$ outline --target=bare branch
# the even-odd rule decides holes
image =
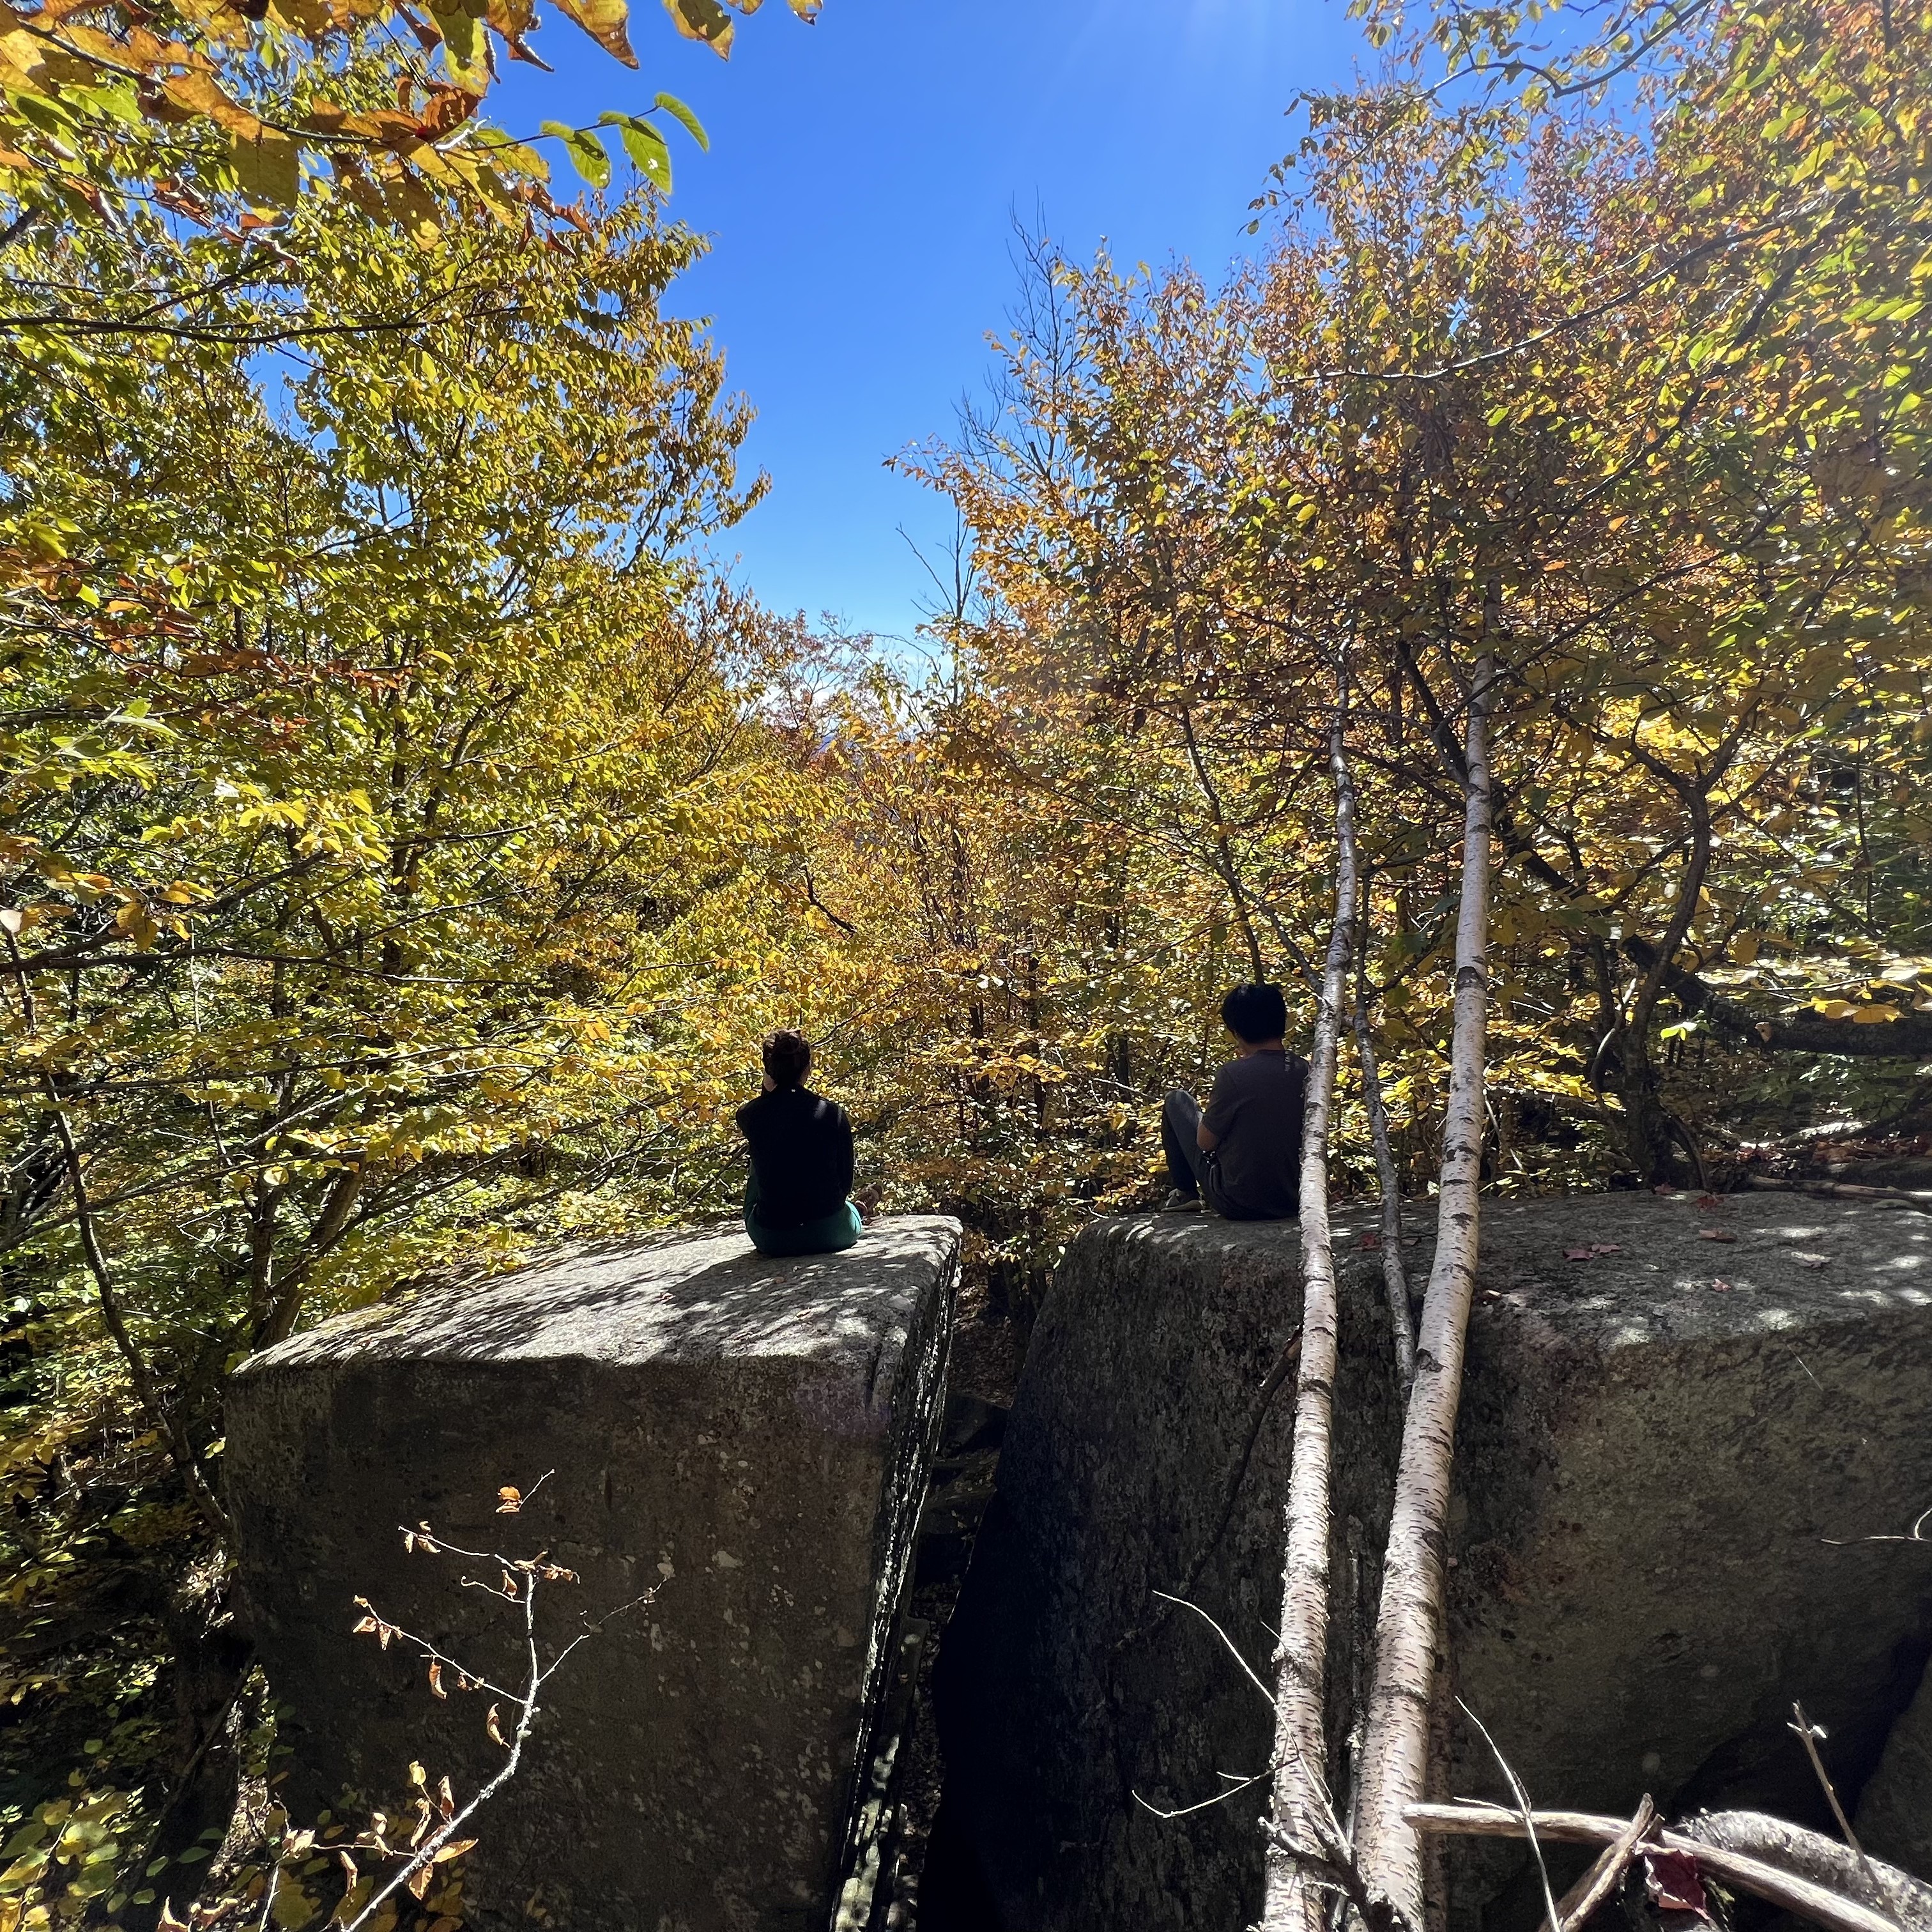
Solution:
[[[1901,1932],[1896,1921],[1788,1872],[1676,1831],[1660,1832],[1656,1841],[1663,1849],[1688,1853],[1714,1877],[1835,1932]],[[1455,1804],[1413,1804],[1404,1808],[1404,1819],[1415,1831],[1506,1838],[1526,1836],[1525,1819],[1512,1810],[1486,1803],[1465,1801]],[[1533,1815],[1534,1828],[1550,1841],[1589,1844],[1615,1843],[1628,1828],[1628,1821],[1615,1816],[1574,1812],[1539,1810]]]

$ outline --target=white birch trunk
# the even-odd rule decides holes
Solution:
[[[1297,1846],[1314,1852],[1324,1843],[1310,1820],[1332,1816],[1326,1784],[1324,1691],[1329,1607],[1332,1396],[1338,1348],[1336,1292],[1328,1196],[1327,1147],[1358,892],[1354,790],[1344,750],[1345,709],[1339,710],[1330,735],[1330,766],[1335,786],[1338,848],[1336,913],[1319,995],[1307,1082],[1299,1189],[1304,1288],[1301,1342],[1286,1519],[1282,1620],[1277,1664],[1273,1808],[1274,1822]],[[1322,1932],[1324,1894],[1312,1887],[1302,1869],[1270,1845],[1260,1932]]]
[[[1368,1012],[1366,938],[1370,923],[1366,902],[1364,908],[1364,950],[1358,966],[1354,1025],[1378,1178],[1384,1282],[1390,1317],[1399,1380],[1405,1396],[1413,1386],[1415,1363],[1415,1338],[1402,1252],[1402,1228],[1399,1180],[1392,1154],[1389,1127]]]
[[[1469,704],[1465,832],[1458,927],[1450,1088],[1443,1144],[1437,1240],[1421,1320],[1414,1382],[1408,1406],[1382,1590],[1363,1775],[1358,1859],[1371,1892],[1390,1900],[1407,1925],[1420,1928],[1424,1919],[1421,1840],[1403,1812],[1426,1797],[1430,1706],[1443,1637],[1444,1563],[1454,1439],[1478,1247],[1479,1185],[1484,1136],[1487,982],[1486,958],[1492,810],[1486,736],[1494,662],[1486,650],[1477,665]]]

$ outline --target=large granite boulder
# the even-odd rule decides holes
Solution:
[[[492,1692],[433,1696],[423,1657],[409,1643],[352,1635],[357,1598],[508,1690],[524,1681],[515,1610],[460,1580],[496,1580],[494,1566],[404,1550],[400,1529],[424,1521],[455,1546],[548,1558],[580,1577],[543,1585],[538,1620],[548,1655],[592,1620],[654,1589],[649,1604],[613,1618],[571,1657],[547,1688],[522,1770],[479,1816],[465,1894],[467,1922],[489,1931],[541,1914],[574,1932],[820,1932],[832,1909],[872,1727],[897,1653],[895,1628],[937,1430],[959,1244],[957,1223],[935,1217],[880,1221],[846,1253],[781,1262],[758,1258],[738,1232],[632,1243],[340,1318],[251,1360],[230,1387],[226,1466],[244,1600],[292,1757],[286,1795],[296,1818],[406,1799],[412,1760],[466,1795],[503,1762],[484,1730]],[[499,1512],[504,1486],[526,1493],[520,1514]]]
[[[962,1838],[997,1903],[1005,1930],[1240,1927],[1257,1916],[1262,1845],[1254,1793],[1169,1822],[1151,1810],[1192,1805],[1265,1767],[1271,1747],[1270,1710],[1206,1621],[1155,1598],[1162,1590],[1198,1605],[1266,1678],[1279,1610],[1293,1380],[1279,1373],[1301,1310],[1298,1228],[1174,1214],[1103,1221],[1084,1230],[1070,1249],[1037,1322],[1001,1453],[996,1494],[980,1529],[959,1603],[941,1640],[935,1688],[946,1773],[941,1857]],[[1336,1394],[1337,1578],[1346,1601],[1372,1586],[1369,1563],[1385,1531],[1399,1418],[1381,1277],[1351,1267],[1343,1275],[1341,1370]],[[1346,1610],[1330,1648],[1331,1688],[1348,1683]],[[1331,1738],[1338,1748],[1347,1715],[1340,1694],[1330,1697]]]
[[[1866,1851],[1921,1878],[1932,1880],[1932,1670],[1928,1670],[1912,1702],[1893,1726],[1877,1768],[1864,1789],[1854,1822],[1856,1834]]]
[[[1454,1687],[1540,1802],[1627,1813],[1647,1790],[1664,1804],[1764,1804],[1829,1827],[1789,1719],[1794,1698],[1828,1732],[1826,1760],[1849,1799],[1865,1780],[1932,1646],[1932,1546],[1859,1539],[1904,1532],[1932,1496],[1932,1219],[1907,1209],[1760,1195],[1702,1210],[1691,1198],[1615,1195],[1485,1206],[1484,1250],[1459,1440],[1451,1536]],[[1150,1592],[1185,1582],[1218,1523],[1259,1388],[1299,1312],[1298,1234],[1176,1214],[1101,1222],[1076,1241],[1040,1320],[1010,1424],[995,1500],[940,1658],[940,1715],[949,1768],[947,1828],[976,1858],[1009,1932],[1246,1923],[1260,1902],[1259,1786],[1181,1818],[1154,1815],[1209,1798],[1268,1762],[1270,1714],[1200,1618],[1158,1611]],[[1342,1605],[1330,1654],[1330,1756],[1342,1802],[1398,1420],[1367,1216],[1340,1215],[1344,1315],[1334,1558]],[[1276,1618],[1289,1390],[1263,1422],[1227,1525],[1187,1591],[1265,1676]],[[1451,1876],[1452,1923],[1471,1929],[1534,1923],[1520,1850],[1497,1844],[1460,1850]],[[1450,1787],[1464,1796],[1507,1795],[1489,1747],[1459,1718],[1451,1736]],[[1426,1274],[1427,1240],[1408,1251],[1414,1280]]]

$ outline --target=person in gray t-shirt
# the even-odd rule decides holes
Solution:
[[[1246,984],[1233,988],[1222,1003],[1222,1019],[1239,1043],[1237,1058],[1219,1069],[1204,1113],[1192,1095],[1178,1089],[1168,1094],[1162,1112],[1162,1141],[1172,1190],[1165,1205],[1170,1209],[1204,1204],[1226,1219],[1289,1219],[1298,1214],[1298,1178],[1308,1063],[1285,1048],[1286,1006],[1278,985]]]

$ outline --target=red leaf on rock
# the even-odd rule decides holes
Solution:
[[[1586,1247],[1564,1250],[1564,1258],[1571,1260],[1587,1260],[1592,1258],[1592,1250]]]
[[[1693,1912],[1708,1918],[1708,1902],[1694,1856],[1685,1852],[1666,1850],[1643,1852],[1647,1889],[1652,1900],[1660,1910]]]
[[[1374,1251],[1380,1250],[1382,1245],[1381,1237],[1374,1232],[1364,1232],[1360,1238],[1360,1247],[1365,1251]]]
[[[1732,1292],[1732,1285],[1724,1279],[1718,1278],[1712,1281],[1711,1286],[1714,1292]]]

